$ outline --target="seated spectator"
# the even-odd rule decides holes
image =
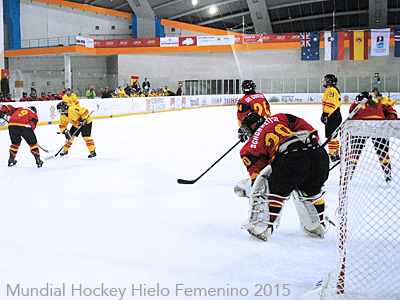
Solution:
[[[165,88],[163,90],[163,95],[165,96],[169,96],[169,93],[170,91],[166,85]]]
[[[62,95],[60,94],[52,94],[53,100],[62,100]]]
[[[114,96],[113,96],[111,91],[109,91],[109,87],[107,86],[106,85],[104,92],[103,90],[101,98],[114,98]]]
[[[117,98],[124,98],[126,95],[125,90],[122,89],[122,86],[119,86],[119,89],[117,93]]]
[[[62,91],[60,94],[62,96],[64,96],[66,93],[66,88],[64,87],[63,86]]]
[[[29,101],[27,95],[26,91],[25,93],[24,91],[21,98],[20,97],[20,102],[25,102]]]
[[[129,84],[128,83],[125,89],[124,88],[126,95],[131,95],[132,88],[131,88]]]
[[[41,95],[37,100],[38,101],[46,101],[46,97],[45,92],[42,92]]]
[[[96,96],[94,89],[94,86],[91,86],[89,90],[86,93],[86,98],[89,99],[94,99]]]
[[[48,92],[48,94],[45,98],[47,102],[48,101],[54,100],[52,96],[51,92]]]
[[[33,91],[30,95],[30,97],[28,97],[28,101],[36,101],[36,95]]]
[[[4,97],[4,102],[15,102],[12,98],[11,92],[10,94],[9,92],[5,98]]]

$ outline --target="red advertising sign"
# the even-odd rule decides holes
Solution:
[[[263,41],[262,34],[252,34],[250,35],[244,35],[243,39],[243,43],[246,44],[250,44],[263,43]]]
[[[179,37],[179,46],[196,46],[197,44],[197,37]]]

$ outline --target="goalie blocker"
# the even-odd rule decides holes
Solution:
[[[284,202],[290,198],[291,193],[295,191],[295,202],[301,225],[301,229],[308,233],[322,238],[328,227],[328,219],[325,212],[325,204],[322,197],[323,193],[321,189],[328,177],[329,171],[329,158],[325,149],[320,147],[319,138],[316,130],[309,124],[305,120],[289,114],[277,114],[265,119],[254,113],[250,113],[243,118],[241,129],[250,137],[248,141],[241,150],[241,157],[250,175],[250,180],[239,182],[235,189],[235,193],[239,196],[249,197],[249,218],[243,223],[242,228],[247,230],[253,236],[265,241],[269,238],[280,223]]]

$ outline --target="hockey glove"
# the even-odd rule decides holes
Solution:
[[[87,119],[84,119],[80,121],[80,126],[85,126],[87,123]]]
[[[328,122],[328,114],[327,113],[323,113],[320,120],[321,120],[322,123],[326,125]]]
[[[72,137],[69,130],[67,128],[63,133],[68,141],[69,140],[72,138]]]
[[[238,130],[238,138],[242,143],[246,142],[248,138],[244,131],[240,128]]]
[[[1,111],[0,112],[0,118],[5,118],[3,117],[7,114],[5,112]]]

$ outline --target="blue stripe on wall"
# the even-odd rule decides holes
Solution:
[[[165,37],[165,34],[163,26],[161,24],[161,20],[159,19],[155,19],[155,29],[156,37],[160,38],[161,37]]]
[[[137,19],[136,15],[132,15],[132,38],[137,38]]]
[[[8,45],[4,45],[6,49],[21,49],[21,38],[20,15],[20,2],[17,0],[3,0],[3,17],[7,32]]]

